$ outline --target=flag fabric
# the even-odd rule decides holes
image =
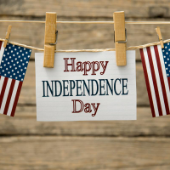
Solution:
[[[162,49],[160,45],[157,45],[144,48],[140,49],[141,58],[143,67],[146,85],[152,114],[153,117],[157,117],[170,114],[170,43],[165,43],[164,45],[164,49]]]
[[[20,93],[22,85],[24,79],[28,64],[31,53],[31,50],[26,48],[15,45],[9,44],[4,49],[3,44],[1,41],[0,46],[0,95],[0,113],[6,115],[10,116],[14,116],[16,108]]]

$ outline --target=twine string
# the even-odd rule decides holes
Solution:
[[[70,23],[68,24],[114,24],[114,21],[56,21],[56,23],[66,24]],[[54,52],[94,52],[111,51],[115,51],[115,48],[109,48],[107,49],[90,49],[70,50],[57,50]],[[162,24],[167,25],[165,24],[170,24],[170,22],[168,21],[125,21],[125,24],[136,24],[134,25],[143,24],[149,25],[158,24]],[[0,22],[21,23],[45,23],[45,21],[41,21],[25,20],[0,20]],[[146,45],[132,46],[128,47],[127,50],[134,50],[142,48],[151,46],[160,44],[160,42],[152,42],[154,43],[144,44]],[[19,45],[19,46],[35,50],[40,51],[44,51],[44,49],[43,48],[39,48],[31,46],[30,46],[23,44],[11,41],[7,41],[10,43],[14,45]],[[170,39],[166,40],[162,41],[165,43],[166,43],[170,42]],[[0,41],[5,41],[5,39],[0,38]]]
[[[56,21],[56,23],[65,24],[114,24],[114,21]],[[170,23],[170,21],[125,21],[125,24],[130,24],[139,25],[143,24],[148,25],[156,25],[154,24],[169,25]],[[0,22],[18,23],[43,23],[44,25],[45,21],[41,21],[27,20],[26,20],[0,20]]]
[[[95,52],[110,51],[115,51],[115,48],[108,48],[106,49],[82,49],[74,50],[76,49],[70,50],[55,50],[55,52]],[[161,43],[159,42],[155,42],[147,44],[136,46],[131,46],[126,49],[128,50],[134,50],[143,48],[151,46],[158,45]],[[30,46],[23,44],[11,41],[7,42],[10,43],[14,45],[16,45],[30,49],[36,50],[39,51],[44,51],[44,49],[43,48],[39,48],[31,46]],[[170,42],[170,39],[166,39],[168,40],[164,40],[163,43],[166,43]],[[5,41],[5,39],[0,38],[0,41]]]

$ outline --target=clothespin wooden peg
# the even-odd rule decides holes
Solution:
[[[11,30],[12,26],[10,24],[8,27],[8,30],[7,30],[5,39],[3,47],[6,48],[6,46],[9,40]]]
[[[162,36],[161,32],[160,27],[156,27],[158,28],[155,28],[156,32],[157,32],[158,38],[160,42],[161,46],[161,48],[164,48],[164,45]]]
[[[46,67],[53,68],[54,66],[54,57],[56,46],[56,19],[57,17],[55,12],[46,12],[46,16],[45,31],[44,49],[44,61],[43,66]]]
[[[117,66],[125,66],[126,64],[126,44],[127,40],[126,39],[125,22],[125,16],[124,11],[119,11],[121,12],[114,12],[113,16],[114,20],[114,27],[115,33],[114,38],[115,42],[116,54],[116,60]]]

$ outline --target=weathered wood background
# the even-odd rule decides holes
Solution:
[[[34,55],[35,51],[33,51],[19,101],[15,117],[11,118],[6,116],[0,115],[0,170],[62,170],[111,170],[115,169],[124,170],[170,170],[170,116],[152,119],[151,115],[139,53],[137,50],[136,64],[137,80],[137,91],[138,121],[111,121],[89,122],[60,122],[44,123],[36,121],[35,82],[35,74]],[[113,20],[112,16],[114,11],[120,10],[124,10],[126,15],[126,20],[145,21],[145,20],[160,21],[166,21],[170,20],[170,0],[71,0],[73,1],[62,0],[0,0],[0,20],[6,19],[19,20],[45,20],[45,12],[57,12],[58,20],[74,20],[89,21],[93,20],[100,21],[102,20],[109,21]],[[113,32],[114,25],[98,24],[100,25],[92,24],[80,25],[70,24],[58,24],[57,28],[59,32],[57,49],[61,49],[110,48],[114,47]],[[43,47],[44,37],[44,24],[34,24],[12,23],[12,29],[11,40],[33,46],[39,47]],[[152,42],[157,41],[157,36],[155,32],[155,25],[127,25],[128,41],[128,46],[139,45]],[[160,25],[164,39],[170,38],[170,25]],[[9,23],[0,23],[0,37],[4,38]]]

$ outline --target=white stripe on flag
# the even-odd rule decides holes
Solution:
[[[160,59],[161,65],[163,76],[164,81],[165,85],[165,88],[167,96],[169,108],[170,108],[170,95],[168,81],[166,73],[166,70],[164,62],[163,55],[161,47],[161,45],[157,45],[158,50]]]
[[[160,80],[160,77],[158,72],[158,68],[156,60],[155,51],[153,46],[150,47],[153,63],[154,69],[154,71],[156,75],[156,79],[158,90],[159,95],[161,104],[162,110],[163,115],[166,115],[165,103],[164,102],[162,88]]]
[[[19,81],[17,80],[15,80],[15,84],[14,87],[11,98],[8,110],[7,115],[10,116],[11,114],[11,113],[14,103],[15,98],[17,91],[19,83]]]
[[[151,73],[149,62],[148,56],[146,48],[143,48],[144,55],[146,66],[147,70],[146,68],[147,71],[149,82],[150,87],[152,96],[153,103],[155,112],[155,116],[158,117],[159,116],[157,104],[156,99],[154,87],[152,78]]]
[[[1,93],[4,81],[5,78],[1,76],[0,83],[0,95]]]
[[[1,46],[0,55],[0,65],[2,60],[2,59],[4,52],[4,46],[3,48],[4,41]]]
[[[8,78],[7,84],[4,95],[2,102],[1,109],[0,108],[0,113],[2,113],[3,114],[6,102],[7,102],[7,100],[10,88],[12,80],[13,79]]]

